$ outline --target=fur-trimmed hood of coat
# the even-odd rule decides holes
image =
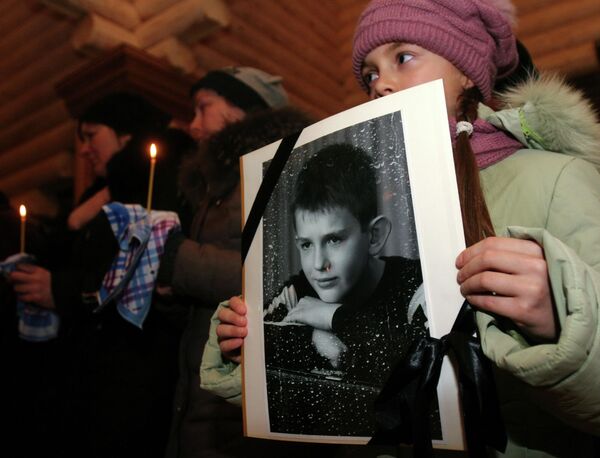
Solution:
[[[287,107],[275,110],[267,110],[250,114],[241,121],[228,125],[205,143],[199,146],[197,153],[182,163],[179,179],[180,189],[189,203],[196,207],[207,195],[212,199],[221,198],[230,192],[236,187],[239,181],[239,157],[254,150],[301,130],[313,122],[306,114],[294,108]]]
[[[510,132],[522,143],[532,149],[542,149],[571,155],[589,161],[600,169],[600,126],[597,115],[589,102],[580,91],[565,83],[560,77],[544,75],[537,79],[533,78],[499,95],[500,109],[495,112],[481,105],[479,115],[496,126]]]

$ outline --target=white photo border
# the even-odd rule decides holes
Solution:
[[[301,146],[331,133],[365,121],[395,112],[401,112],[407,163],[409,172],[416,230],[427,304],[430,336],[438,338],[449,332],[464,300],[460,293],[456,279],[455,258],[465,246],[442,80],[438,80],[363,104],[323,120],[304,129],[294,147]],[[352,444],[365,444],[370,438],[296,435],[270,432],[269,426],[262,315],[264,303],[263,292],[263,236],[261,223],[250,246],[243,271],[243,294],[248,306],[248,335],[245,340],[243,360],[244,424],[245,434],[252,437],[305,442],[330,442]],[[465,448],[455,372],[447,356],[443,363],[438,390],[438,394],[443,440],[433,442],[435,448],[461,450]],[[243,221],[246,221],[262,180],[263,163],[273,158],[280,141],[241,157]]]

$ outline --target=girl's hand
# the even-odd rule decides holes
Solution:
[[[236,296],[231,298],[229,302],[229,307],[221,308],[218,314],[220,322],[216,330],[219,342],[220,349],[224,357],[237,363],[241,363],[241,356],[240,352],[244,339],[247,335],[247,320],[246,315],[247,311],[247,307],[244,301],[240,298]]]
[[[55,309],[55,306],[51,289],[51,273],[47,270],[41,267],[30,264],[19,264],[16,270],[9,275],[9,281],[14,284],[14,290],[17,294],[18,299],[24,302],[34,304],[46,309]]]
[[[283,320],[287,322],[293,322],[302,323],[324,331],[328,331],[332,330],[332,321],[334,313],[341,305],[336,303],[326,303],[317,298],[307,296],[300,299],[295,307],[291,309]]]
[[[557,339],[557,327],[552,297],[550,289],[547,264],[541,247],[533,241],[509,238],[489,237],[466,249],[457,257],[456,266],[459,270],[457,277],[461,293],[472,305],[481,310],[502,316],[511,320],[527,335],[537,340],[548,341]]]

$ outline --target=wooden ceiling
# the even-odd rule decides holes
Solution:
[[[55,194],[67,191],[73,175],[74,142],[74,123],[63,100],[57,94],[55,86],[68,75],[97,56],[75,52],[71,41],[79,20],[58,13],[39,0],[0,0],[0,56],[0,189],[9,195],[13,204],[24,201],[40,212],[56,212]],[[198,68],[189,77],[194,78],[209,69],[235,64],[257,66],[283,77],[293,103],[319,119],[366,100],[352,79],[350,68],[351,39],[356,19],[368,0],[225,0],[232,17],[228,27],[188,44]],[[592,84],[599,84],[600,67],[597,51],[600,38],[600,0],[514,0],[518,13],[517,34],[528,48],[540,69],[556,71]],[[120,0],[135,5],[148,1],[157,4],[172,4],[180,0]]]

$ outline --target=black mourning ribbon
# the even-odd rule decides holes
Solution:
[[[242,264],[244,264],[247,255],[253,239],[257,230],[273,191],[292,151],[294,146],[302,131],[300,131],[283,138],[267,170],[259,188],[247,220],[242,231]]]
[[[499,407],[491,362],[484,355],[477,335],[473,309],[465,300],[450,333],[438,339],[427,336],[416,342],[406,358],[395,366],[386,384],[374,404],[377,429],[369,444],[380,445],[412,444],[414,456],[418,458],[433,456],[432,438],[430,428],[430,408],[435,395],[444,356],[451,350],[457,363],[459,393],[462,402],[465,436],[469,457],[487,457],[486,445],[503,452],[506,447],[507,438]]]

